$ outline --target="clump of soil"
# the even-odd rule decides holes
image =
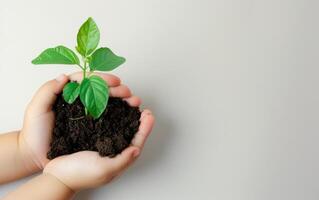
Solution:
[[[55,114],[55,125],[49,151],[47,155],[48,159],[52,159],[59,156],[85,150],[96,151],[102,156],[108,156],[113,157],[127,147],[128,147],[131,141],[138,129],[140,122],[139,120],[141,113],[138,107],[131,107],[126,102],[119,98],[110,97],[105,111],[100,118],[95,120],[91,117],[85,115],[85,111],[83,106],[79,99],[79,98],[72,104],[66,103],[60,93],[53,107],[53,110]]]

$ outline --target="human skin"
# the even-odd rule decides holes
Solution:
[[[71,199],[74,195],[74,191],[73,191],[62,183],[57,179],[53,176],[48,174],[42,174],[32,179],[26,183],[24,184],[14,191],[13,191],[3,198],[3,200],[25,200],[23,199],[30,200],[32,199],[37,200],[62,200]]]
[[[31,188],[41,187],[45,187],[42,191],[50,190],[50,191],[39,193],[39,199],[48,199],[48,196],[40,196],[50,194],[52,188],[54,199],[68,199],[76,191],[88,188],[96,187],[109,182],[115,177],[122,173],[139,155],[142,149],[146,139],[151,131],[154,123],[154,118],[152,114],[149,110],[143,110],[141,117],[141,124],[138,131],[132,141],[132,144],[120,154],[114,158],[100,157],[97,152],[85,151],[59,157],[50,161],[46,158],[54,122],[54,114],[52,111],[52,106],[55,101],[57,95],[62,91],[64,86],[69,80],[82,80],[82,73],[78,72],[69,76],[62,75],[57,78],[46,83],[39,89],[28,106],[26,110],[23,127],[20,131],[5,134],[0,136],[0,163],[6,163],[0,166],[1,175],[0,176],[0,183],[5,183],[26,176],[44,169],[43,174],[30,181],[16,190],[7,195],[5,199],[20,199],[23,195],[23,199],[27,199],[29,193],[32,192],[30,199],[38,199],[34,197],[36,191]],[[121,84],[120,79],[115,76],[107,74],[95,73],[106,81],[110,88],[110,96],[123,98],[132,106],[138,106],[142,103],[139,97],[133,95],[127,86]]]

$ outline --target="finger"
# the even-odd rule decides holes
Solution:
[[[41,114],[47,112],[51,110],[54,103],[58,94],[62,92],[64,86],[68,81],[68,77],[63,74],[61,75],[55,79],[47,82],[43,85],[40,88],[36,93],[31,102],[29,105],[28,110],[32,111],[32,114],[36,115]]]
[[[137,107],[141,105],[142,101],[139,97],[135,96],[130,96],[132,97],[124,98],[124,102],[125,100],[129,105],[133,107]]]
[[[110,87],[109,90],[110,96],[114,97],[127,98],[131,96],[132,96],[132,94],[130,90],[127,86],[123,85],[121,85],[114,87]]]
[[[109,160],[107,160],[106,165],[107,166],[111,166],[114,173],[114,174],[118,174],[127,168],[134,160],[140,153],[140,149],[136,147],[132,146],[131,146],[127,148],[122,152],[122,153],[116,156],[116,157]],[[111,162],[109,161],[111,160]]]
[[[155,119],[151,112],[151,111],[146,109],[146,110],[143,111],[141,115],[141,123],[139,127],[139,129],[132,141],[132,145],[142,149],[147,138],[151,132],[154,124]]]
[[[98,76],[104,79],[107,83],[109,87],[115,87],[120,85],[121,81],[117,76],[109,74],[104,73],[94,72],[93,74]],[[75,72],[77,73],[70,74],[69,77],[71,81],[76,81],[80,82],[82,80],[83,76],[83,72]]]

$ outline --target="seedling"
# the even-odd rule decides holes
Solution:
[[[125,62],[125,58],[115,55],[109,48],[103,47],[96,49],[99,43],[100,37],[100,32],[94,20],[90,17],[80,28],[77,35],[77,44],[76,49],[82,59],[82,64],[76,53],[70,49],[62,45],[44,50],[39,56],[32,61],[32,63],[37,65],[44,64],[60,64],[75,65],[81,68],[83,72],[83,79],[79,82],[70,82],[66,84],[63,90],[63,98],[67,103],[71,104],[79,97],[85,109],[86,114],[90,114],[95,119],[99,118],[106,108],[109,96],[109,91],[107,83],[101,77],[91,74],[95,71],[110,71],[116,68]]]

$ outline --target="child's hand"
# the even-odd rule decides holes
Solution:
[[[49,149],[49,145],[54,124],[54,114],[52,110],[52,106],[56,99],[56,95],[62,92],[64,85],[70,80],[76,80],[78,81],[82,79],[82,73],[76,73],[69,76],[61,75],[56,79],[49,81],[42,86],[37,92],[28,106],[25,114],[23,127],[19,136],[19,147],[24,153],[28,155],[25,159],[29,162],[31,166],[26,166],[30,168],[35,166],[39,169],[43,169],[45,165],[50,161],[47,158],[47,153]],[[120,84],[120,79],[113,75],[99,73],[98,75],[104,79],[108,84],[110,88],[110,96],[125,98],[130,105],[135,106],[140,105],[140,99],[137,97],[132,95],[129,89],[125,86]]]
[[[120,154],[114,158],[104,157],[100,157],[97,152],[87,151],[78,152],[70,155],[67,155],[56,158],[49,162],[44,169],[44,173],[46,173],[54,176],[70,188],[75,191],[83,189],[96,187],[109,182],[115,177],[119,175],[129,166],[130,166],[140,153],[148,136],[152,129],[154,122],[154,118],[149,110],[143,110],[141,117],[141,123],[139,129],[134,138],[131,146],[127,148]]]

